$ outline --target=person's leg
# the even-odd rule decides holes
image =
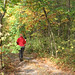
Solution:
[[[19,58],[21,62],[22,60],[22,47],[19,51]]]
[[[23,54],[25,47],[22,47],[21,56],[23,60]]]
[[[23,54],[25,47],[24,48],[23,46],[19,52],[20,61],[23,61]]]

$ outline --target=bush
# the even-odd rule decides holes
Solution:
[[[42,57],[45,56],[46,52],[47,54],[48,52],[47,48],[49,44],[48,43],[47,38],[40,38],[40,39],[36,37],[35,39],[31,38],[32,39],[27,39],[26,48],[27,53],[33,53],[31,52],[38,53],[38,55]]]

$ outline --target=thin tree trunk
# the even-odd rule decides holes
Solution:
[[[68,0],[68,10],[70,13],[70,0]]]
[[[68,47],[70,47],[70,24],[71,24],[70,20],[70,16],[68,14],[67,16],[68,20],[69,20],[67,24],[68,28],[68,34],[67,35],[69,43],[68,42]]]
[[[54,44],[56,52],[56,59],[57,57],[57,49],[54,36],[53,33],[54,32],[51,32]]]
[[[47,15],[45,8],[43,6],[43,10],[47,21],[49,29],[48,28],[49,32],[50,33],[50,31],[53,39],[53,41],[55,46],[55,50],[57,50],[55,42],[54,36],[50,26],[49,18],[48,20]],[[56,52],[56,58],[57,56],[57,51]],[[50,35],[50,34],[49,34],[49,35]]]
[[[50,42],[51,44],[52,56],[54,56],[53,49],[52,45],[53,46],[52,40],[51,39]],[[51,36],[50,34],[50,38],[52,39]]]
[[[69,20],[67,24],[68,28],[68,41],[69,39],[68,47],[70,47],[70,28],[71,22],[70,17],[71,16],[67,15],[68,20]],[[68,0],[68,12],[72,11],[70,9],[70,0]]]
[[[2,66],[2,42],[1,38],[2,34],[2,20],[0,18],[0,40],[1,52],[1,68]]]
[[[2,13],[0,13],[0,41],[1,53],[1,69],[2,67],[2,42],[1,38],[2,34]]]
[[[1,42],[0,40],[1,52],[1,68],[3,68],[2,63],[2,39],[1,41],[2,33],[2,29],[3,27],[2,20],[5,15],[6,11],[4,11],[3,15],[1,12],[0,15],[0,35],[1,33],[0,38]],[[4,0],[4,10],[6,8],[6,4],[7,0]]]

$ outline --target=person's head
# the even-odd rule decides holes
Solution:
[[[22,33],[21,35],[20,33],[20,37],[23,37]]]

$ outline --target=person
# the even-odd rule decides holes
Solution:
[[[26,40],[27,39],[24,39],[22,34],[20,34],[20,36],[17,40],[17,46],[18,44],[21,48],[19,51],[19,57],[20,61],[23,61],[23,53],[25,48]]]

